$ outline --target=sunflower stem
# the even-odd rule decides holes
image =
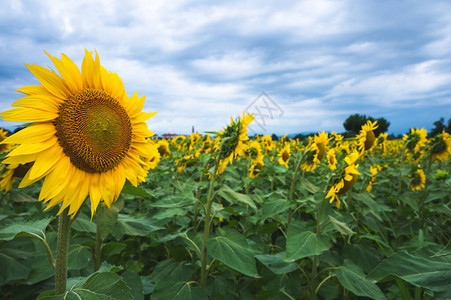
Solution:
[[[402,149],[399,165],[399,171],[398,186],[397,195],[399,196],[401,192],[402,184],[402,169],[404,158],[406,148],[407,144],[407,142]],[[399,200],[398,201],[399,203]]]
[[[213,200],[213,195],[214,185],[217,175],[219,164],[219,154],[215,162],[214,170],[211,177],[210,182],[209,190],[207,200],[207,204],[205,210],[205,217],[204,228],[203,243],[201,259],[201,286],[205,288],[206,286],[207,271],[206,267],[207,253],[207,244],[209,236],[210,227],[211,221],[211,208]]]
[[[421,200],[420,214],[421,216],[421,227],[422,229],[424,225],[425,213],[425,200],[427,196],[427,188],[426,190],[427,184],[427,178],[429,174],[432,163],[432,155],[429,155],[428,164],[426,169],[425,178],[425,186]]]
[[[70,208],[66,208],[59,216],[58,223],[57,253],[56,256],[55,281],[55,295],[59,295],[66,292],[67,272],[67,258],[69,241],[70,233],[70,224],[71,226],[70,217],[68,214]]]
[[[94,272],[98,271],[100,267],[101,261],[101,255],[102,239],[100,229],[100,227],[97,223],[96,228],[96,240],[95,244],[94,261]]]

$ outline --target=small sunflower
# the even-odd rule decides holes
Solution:
[[[20,183],[19,187],[25,187],[45,177],[38,200],[48,203],[47,209],[62,202],[58,215],[69,206],[69,215],[75,215],[89,194],[91,205],[91,213],[94,214],[99,203],[102,199],[108,207],[117,199],[126,180],[137,186],[138,182],[144,181],[147,173],[143,159],[151,149],[145,138],[153,135],[144,122],[156,114],[141,112],[146,97],[139,98],[136,93],[130,98],[125,91],[122,81],[116,73],[109,72],[101,65],[97,53],[94,61],[91,52],[85,51],[81,71],[71,59],[62,53],[62,60],[47,54],[60,74],[37,65],[27,65],[28,69],[38,78],[42,85],[30,85],[17,90],[27,95],[12,104],[19,107],[0,113],[4,120],[20,122],[32,122],[29,126],[5,139],[2,144],[18,144],[19,146],[9,153],[3,164],[24,164],[33,162],[33,165]]]
[[[29,163],[24,165],[20,164],[2,165],[2,168],[0,176],[0,191],[3,191],[8,192],[11,188],[16,179],[21,178],[23,178],[31,166],[31,163]]]
[[[252,164],[250,168],[249,169],[249,177],[254,179],[255,178],[259,176],[264,166],[263,158],[262,156],[259,160]]]
[[[376,182],[376,176],[378,172],[381,168],[380,166],[376,165],[372,165],[371,167],[370,165],[370,170],[371,176],[369,180],[368,179],[368,184],[366,188],[367,193],[368,192],[371,192],[372,188],[372,184]]]
[[[438,160],[442,162],[448,159],[448,158],[451,153],[451,138],[449,134],[447,132],[443,131],[442,133],[438,135],[432,140],[431,149],[432,159],[433,161]]]
[[[419,129],[415,129],[411,128],[411,130],[409,134],[403,136],[403,140],[405,144],[406,149],[410,152],[415,153],[419,151],[422,147],[424,147],[427,141],[427,130],[423,129],[424,128]]]
[[[160,141],[159,139],[156,145],[159,153],[161,157],[165,157],[171,154],[171,152],[169,148],[169,142],[165,139],[161,139]]]
[[[263,155],[260,143],[258,141],[254,140],[253,140],[248,143],[246,148],[243,153],[244,158],[246,159],[250,159],[252,163],[256,163],[258,161],[262,158],[263,158]]]
[[[418,168],[409,176],[411,177],[410,186],[412,191],[420,191],[420,190],[425,188],[426,178],[425,174],[420,165],[418,165]]]
[[[338,195],[342,195],[352,189],[356,182],[359,174],[358,169],[358,165],[354,165],[360,154],[353,152],[344,159],[347,165],[346,167],[342,167],[338,173],[333,178],[333,183],[326,196],[326,199],[331,197],[330,202],[331,203],[336,199],[336,207],[339,208],[340,206],[340,200]]]
[[[329,140],[328,134],[323,131],[315,135],[313,139],[311,139],[308,147],[309,151],[304,155],[306,155],[305,160],[301,167],[304,170],[308,172],[315,170],[317,165],[325,157],[327,149],[327,144]]]
[[[0,144],[0,153],[2,153],[7,152],[11,150],[11,145],[7,144]],[[2,127],[0,130],[0,142],[1,142],[6,139],[7,135],[7,131],[5,131]]]
[[[222,145],[220,148],[219,158],[220,160],[218,170],[218,174],[223,173],[225,169],[228,164],[233,162],[233,159],[243,154],[245,147],[244,142],[248,140],[247,131],[247,126],[251,123],[254,118],[253,114],[249,114],[245,115],[244,112],[241,119],[241,115],[236,122],[231,117],[231,124],[225,128],[223,132],[220,132],[219,136],[220,136]]]
[[[149,139],[148,138],[148,143],[152,146],[147,154],[148,155],[144,158],[143,159],[146,164],[145,167],[146,170],[153,169],[155,169],[159,163],[161,158],[158,147],[154,142],[153,140]]]
[[[336,157],[336,153],[335,149],[330,149],[327,153],[327,161],[329,166],[331,170],[335,170],[336,168],[337,161]]]
[[[283,165],[287,167],[285,168],[288,168],[288,164],[291,153],[290,149],[290,145],[288,144],[287,144],[280,150],[279,155],[279,159],[278,161],[280,165]]]
[[[374,146],[376,139],[375,135],[373,131],[374,130],[378,128],[377,121],[372,122],[368,119],[367,123],[362,126],[360,133],[356,138],[358,144],[358,148],[361,152],[368,151]]]

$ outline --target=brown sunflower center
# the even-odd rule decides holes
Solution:
[[[62,105],[59,110],[59,115],[55,123],[57,138],[64,152],[70,159],[71,163],[81,170],[90,173],[101,173],[113,169],[125,156],[130,148],[132,136],[132,130],[129,116],[125,110],[118,101],[103,91],[99,90],[86,89],[75,94]]]
[[[289,152],[285,150],[282,154],[282,158],[284,162],[288,161],[289,157],[290,157],[290,153]]]
[[[373,131],[371,130],[372,131],[368,131],[366,135],[366,139],[364,143],[364,150],[368,150],[374,145],[375,139],[375,135]]]

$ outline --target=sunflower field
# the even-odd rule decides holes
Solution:
[[[59,81],[35,67],[30,70],[45,79],[42,86],[30,86],[21,90],[31,97],[44,99],[47,94],[56,94],[52,87],[63,94],[45,104],[56,109],[55,115],[41,118],[25,100],[18,104],[25,108],[20,113],[8,111],[0,114],[5,119],[34,122],[11,136],[0,130],[2,164],[0,178],[0,299],[338,299],[451,299],[451,177],[450,172],[451,137],[446,131],[430,139],[425,129],[413,129],[401,139],[388,141],[385,133],[375,137],[376,122],[368,121],[356,137],[344,139],[341,134],[321,132],[302,141],[282,137],[277,141],[268,136],[248,137],[247,127],[255,118],[247,113],[232,120],[226,128],[201,135],[177,136],[171,139],[148,139],[144,121],[154,114],[139,114],[142,107],[125,104],[128,100],[140,101],[137,95],[131,97],[110,87],[117,85],[117,78],[102,67],[95,67],[99,60],[87,59],[81,71],[69,69],[67,58],[54,61],[66,85],[57,87]],[[67,125],[79,122],[76,112],[88,121],[83,126],[108,123],[112,130],[87,130],[86,138],[72,138],[75,129]],[[93,146],[92,153],[87,154],[83,147],[87,143]],[[70,99],[65,104],[53,105],[63,97]],[[83,76],[87,72],[93,72],[102,79],[95,81],[96,76]],[[45,166],[54,157],[54,167]]]

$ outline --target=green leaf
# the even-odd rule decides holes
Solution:
[[[451,255],[451,240],[449,240],[446,246],[442,248],[442,249],[433,255],[432,257],[438,257]]]
[[[187,214],[188,212],[189,211],[179,208],[167,208],[163,210],[162,210],[157,213],[153,215],[153,218],[157,220],[161,220],[174,217],[175,216],[183,216]]]
[[[439,258],[427,257],[420,256],[403,251],[387,258],[378,265],[372,272],[368,274],[367,278],[378,281],[382,280],[390,275],[396,276],[413,285],[431,290],[438,298],[442,298],[449,294],[451,278],[451,264]]]
[[[297,269],[298,269],[299,265],[293,262],[287,262],[284,260],[285,256],[285,252],[278,252],[280,253],[273,254],[255,255],[256,259],[257,259],[274,273],[277,274],[285,274],[293,271]]]
[[[150,277],[154,282],[158,282],[167,278],[172,278],[175,280],[180,282],[189,280],[192,274],[191,269],[182,263],[175,262],[171,258],[160,262],[154,269]]]
[[[0,278],[0,283],[6,283],[10,281],[25,279],[27,278],[30,272],[30,268],[26,266],[11,256],[4,253],[0,252],[0,263],[1,267]]]
[[[187,191],[189,192],[178,193],[180,194],[170,195],[165,197],[155,202],[150,204],[150,206],[154,207],[169,208],[178,208],[187,206],[192,205],[195,203],[196,199],[191,191]]]
[[[135,187],[128,181],[126,181],[122,190],[121,193],[137,196],[145,198],[148,197],[152,197],[152,195],[151,195],[140,186]]]
[[[117,222],[114,227],[111,233],[118,241],[123,235],[138,236],[146,236],[150,233],[159,230],[163,229],[165,227],[160,226],[157,222],[150,218],[144,217],[138,218],[128,215],[122,214],[118,214]]]
[[[335,272],[337,278],[344,288],[350,291],[358,296],[369,297],[373,299],[387,299],[382,292],[376,284],[365,278],[365,274],[363,272],[359,267],[346,259],[344,265],[339,267]]]
[[[76,220],[72,223],[71,228],[77,231],[81,232],[96,233],[96,223],[91,221],[89,217],[86,214],[80,213]]]
[[[329,216],[329,218],[332,224],[337,231],[343,235],[352,236],[354,233],[347,225],[346,223],[339,221],[331,216]]]
[[[317,193],[320,189],[319,187],[318,187],[307,179],[305,178],[303,178],[300,183],[299,187],[300,189],[304,189],[313,194]]]
[[[89,299],[110,300],[115,299],[119,300],[126,299],[133,299],[130,288],[119,275],[107,272],[95,273],[89,277],[83,285],[77,288],[67,291],[65,294],[56,296],[49,296],[48,293],[42,294],[36,299],[43,300],[50,300],[63,299],[70,300]]]
[[[207,250],[209,255],[231,268],[248,276],[254,277],[258,277],[258,273],[255,264],[254,253],[245,241],[245,238],[235,231],[229,231],[228,236],[218,236],[209,240],[207,243]]]
[[[102,250],[102,256],[106,257],[107,258],[113,255],[119,254],[120,253],[125,249],[127,245],[124,243],[113,241],[112,241],[103,245]]]
[[[1,229],[0,230],[0,240],[9,241],[17,237],[29,236],[32,237],[44,238],[44,232],[46,228],[50,222],[53,218],[46,218],[48,219],[35,220],[27,222],[23,221],[20,223],[12,223]]]
[[[218,194],[228,201],[233,204],[239,202],[243,203],[247,205],[248,205],[254,209],[258,209],[257,208],[252,198],[245,194],[240,193],[236,192],[229,187],[225,185],[218,191]]]
[[[288,228],[287,234],[286,247],[286,254],[285,261],[294,261],[306,257],[314,256],[315,255],[320,255],[324,251],[328,250],[331,245],[328,237],[324,236],[318,236],[314,233],[310,231],[306,231],[297,224],[298,223],[292,222]]]
[[[140,300],[144,299],[143,286],[140,276],[137,273],[131,272],[128,270],[120,275],[122,276],[122,277],[126,284],[131,288],[131,292],[133,296],[133,299],[138,300]]]
[[[267,218],[275,216],[288,210],[290,206],[290,204],[288,200],[281,198],[273,198],[265,201],[262,206],[262,214],[261,218],[262,220],[266,220]]]
[[[207,295],[206,291],[202,288],[198,286],[192,286],[196,283],[192,281],[191,282],[177,281],[172,280],[168,279],[169,280],[163,280],[158,282],[151,296],[152,300],[164,300],[168,299],[181,300],[198,300],[207,299]]]
[[[90,262],[92,258],[91,252],[89,251],[87,247],[77,244],[72,244],[69,246],[68,255],[68,264],[67,266],[68,270],[78,270],[82,269],[87,266]]]
[[[95,222],[99,228],[100,233],[102,238],[105,239],[108,235],[113,230],[114,226],[117,222],[118,214],[122,209],[125,202],[121,199],[111,205],[111,207],[101,206],[97,209]]]

